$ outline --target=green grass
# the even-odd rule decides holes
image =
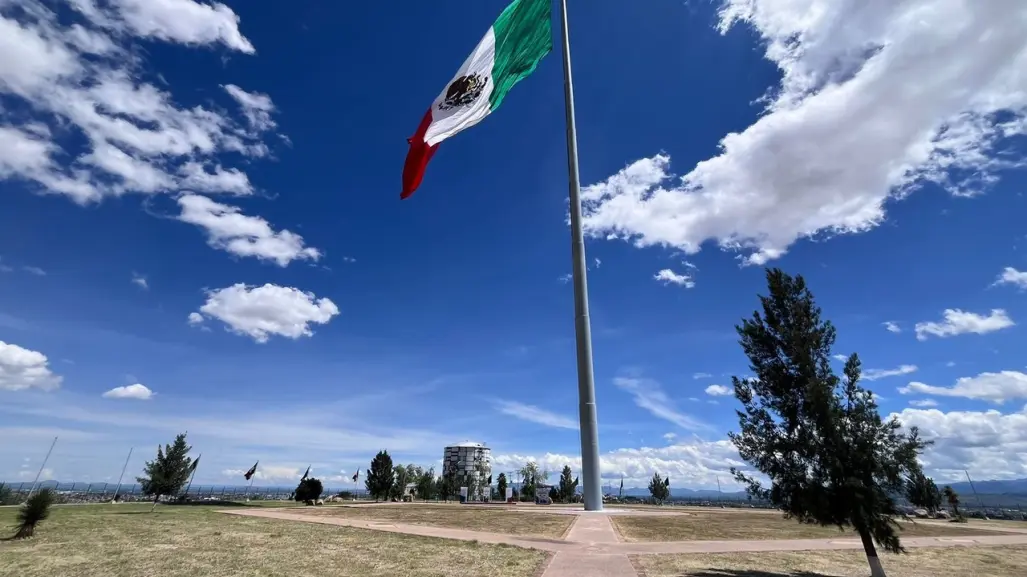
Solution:
[[[280,521],[215,513],[216,506],[159,506],[151,515],[148,504],[55,506],[50,519],[40,524],[34,538],[20,541],[0,541],[0,576],[35,577],[312,577],[322,575],[336,577],[393,576],[414,577],[474,576],[521,577],[534,574],[546,558],[543,552],[506,546],[428,538],[326,525]],[[14,527],[16,508],[0,509],[0,531]]]

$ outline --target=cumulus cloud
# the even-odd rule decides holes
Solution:
[[[614,384],[619,388],[631,394],[636,405],[658,418],[663,419],[687,430],[705,430],[709,428],[707,424],[681,411],[676,407],[676,403],[663,391],[660,384],[650,379],[619,377],[614,379]]]
[[[881,324],[886,328],[887,331],[894,333],[901,333],[902,331],[901,327],[895,322],[887,321]]]
[[[943,322],[922,322],[915,325],[916,338],[921,341],[926,340],[932,336],[943,338],[965,334],[976,334],[981,335],[1016,326],[1004,309],[993,309],[987,316],[955,309],[946,309],[943,313]]]
[[[314,294],[290,287],[284,287],[268,283],[262,286],[251,286],[240,283],[228,287],[207,292],[207,302],[196,312],[190,313],[188,320],[191,325],[201,324],[212,318],[221,321],[232,332],[250,337],[259,343],[266,343],[271,335],[276,335],[292,339],[314,336],[310,324],[326,324],[339,313],[338,307],[328,298],[317,299]]]
[[[711,378],[713,375],[709,373],[701,372],[697,372],[692,375],[692,378],[698,380],[700,379]]]
[[[143,384],[136,384],[116,387],[103,393],[103,398],[118,399],[124,399],[147,400],[151,399],[155,393]]]
[[[579,428],[577,421],[568,417],[531,405],[526,404],[515,401],[497,400],[495,404],[497,410],[502,413],[523,420],[555,428],[571,429],[575,430]]]
[[[705,390],[706,394],[712,396],[727,396],[733,394],[733,389],[723,385],[716,384],[708,386]]]
[[[927,407],[934,407],[938,406],[937,400],[929,399],[922,399],[918,400],[911,400],[910,405],[914,407],[926,408]]]
[[[955,397],[987,401],[997,404],[1003,404],[1006,400],[1021,399],[1027,399],[1027,374],[1017,371],[1002,371],[997,373],[985,372],[973,377],[960,377],[952,387],[943,387],[933,386],[918,382],[910,382],[907,386],[899,388],[899,393],[908,395],[914,394]]]
[[[144,51],[136,45],[142,39],[183,46],[209,48],[217,44],[229,51],[253,54],[253,45],[240,33],[238,16],[225,4],[180,0],[66,0],[73,12],[59,17],[47,3],[35,0],[0,5],[0,52],[5,56],[0,66],[0,96],[10,99],[25,113],[0,117],[0,179],[16,179],[33,183],[43,192],[63,194],[82,204],[108,196],[135,193],[151,194],[187,188],[204,192],[251,193],[248,179],[237,169],[223,169],[218,161],[225,152],[258,157],[268,153],[262,138],[275,127],[268,115],[274,110],[265,95],[250,94],[235,86],[245,123],[238,122],[225,110],[210,104],[182,105],[166,89],[145,81]],[[84,142],[82,149],[66,147],[67,142]],[[259,108],[264,116],[254,116]]]
[[[902,365],[893,369],[867,369],[862,372],[862,377],[864,380],[871,381],[877,380],[888,377],[906,375],[917,371],[918,367],[915,365]]]
[[[294,260],[319,260],[322,255],[318,249],[304,246],[303,237],[288,230],[276,231],[261,217],[243,215],[239,208],[216,202],[207,197],[193,194],[185,194],[178,199],[181,210],[178,220],[201,227],[207,232],[209,246],[243,257],[253,257],[274,262],[283,268]]]
[[[1020,289],[1027,289],[1027,272],[1019,271],[1012,267],[1005,267],[994,284],[997,285],[1012,285]]]
[[[654,275],[654,279],[666,285],[671,285],[682,286],[686,288],[694,288],[695,282],[691,276],[677,273],[670,269],[662,269]]]
[[[1027,132],[1027,16],[1020,1],[907,0],[868,2],[753,0],[721,0],[718,28],[723,33],[741,23],[759,34],[767,57],[782,73],[780,84],[767,93],[764,114],[745,130],[722,137],[719,155],[701,162],[681,178],[672,178],[669,155],[660,154],[634,162],[612,176],[583,190],[585,232],[595,237],[623,239],[640,247],[662,246],[693,254],[706,242],[711,240],[726,250],[742,250],[746,264],[762,264],[783,255],[796,240],[810,236],[867,232],[885,220],[885,202],[901,198],[928,182],[958,196],[977,195],[995,182],[1001,169],[1024,164],[1006,145],[1007,139]]]
[[[0,390],[17,391],[31,389],[37,389],[48,391],[59,388],[63,378],[54,374],[50,369],[47,357],[42,353],[0,341]]]

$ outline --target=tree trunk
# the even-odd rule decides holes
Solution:
[[[864,548],[871,571],[871,577],[887,577],[877,553],[876,547],[870,534],[867,530],[863,529],[858,530]]]
[[[150,512],[152,513],[157,505],[159,501],[160,495],[156,495]]]
[[[14,537],[15,540],[28,538],[34,536],[35,523],[28,523],[20,526],[18,531]]]

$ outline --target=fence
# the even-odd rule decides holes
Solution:
[[[125,502],[148,501],[152,498],[144,496],[139,485],[122,485],[119,490],[116,483],[43,483],[35,488],[49,488],[55,491],[58,502],[69,503],[99,503],[113,500],[117,491],[118,500]],[[229,501],[252,500],[289,500],[294,490],[283,487],[254,487],[219,485],[190,486],[187,494],[184,490],[180,495],[186,495],[192,500]],[[32,483],[3,484],[11,493],[11,499],[16,503],[24,502],[32,488]],[[347,492],[358,499],[367,497],[367,489],[326,487],[322,495],[329,496]]]

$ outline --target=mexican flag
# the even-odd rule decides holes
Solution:
[[[414,136],[408,139],[410,145],[404,168],[401,198],[408,198],[420,185],[428,163],[442,141],[478,123],[498,107],[513,86],[534,71],[539,61],[552,50],[551,13],[551,0],[514,0],[501,14],[425,114]]]

